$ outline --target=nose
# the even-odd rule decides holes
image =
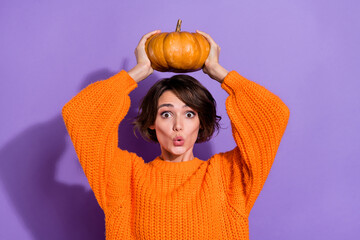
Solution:
[[[183,130],[183,122],[181,118],[179,117],[178,117],[174,118],[173,132],[174,131],[179,131]]]

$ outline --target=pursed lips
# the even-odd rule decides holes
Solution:
[[[177,136],[173,138],[173,141],[183,141],[184,140],[182,136]]]
[[[178,136],[174,138],[173,139],[173,144],[176,146],[180,146],[184,145],[184,141],[183,137],[179,136]]]

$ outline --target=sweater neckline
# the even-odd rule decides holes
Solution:
[[[150,162],[150,164],[161,171],[165,172],[174,173],[182,173],[193,172],[200,167],[201,164],[206,162],[195,157],[194,159],[183,162],[174,162],[166,161],[162,160],[159,156],[154,159],[154,160]]]

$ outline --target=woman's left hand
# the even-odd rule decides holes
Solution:
[[[197,30],[197,32],[206,38],[210,44],[210,50],[208,58],[207,58],[203,67],[203,72],[208,75],[209,75],[209,77],[221,83],[224,79],[228,73],[228,71],[219,64],[219,57],[221,48],[220,47],[212,38],[210,35],[204,32]]]

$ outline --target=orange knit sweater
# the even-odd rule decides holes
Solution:
[[[146,164],[141,157],[118,148],[118,125],[127,113],[130,105],[129,93],[137,87],[137,83],[130,77],[126,71],[122,71],[106,80],[95,82],[84,89],[65,105],[62,112],[65,123],[86,176],[100,206],[105,213],[106,229],[106,239],[249,239],[248,218],[250,211],[266,180],[288,121],[290,111],[281,99],[261,86],[241,76],[235,71],[230,71],[221,86],[229,93],[226,103],[227,112],[231,121],[233,134],[237,147],[228,152],[216,154],[206,161],[195,159],[185,162],[167,162],[157,158]]]

